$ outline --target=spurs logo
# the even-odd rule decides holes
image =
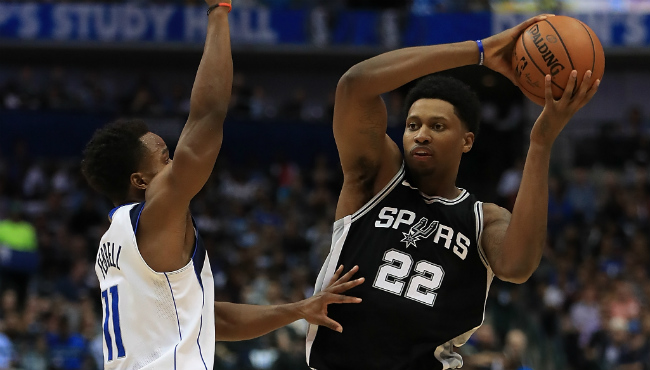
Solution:
[[[432,221],[427,227],[428,219],[424,217],[422,217],[419,222],[414,225],[409,229],[408,233],[402,232],[404,238],[400,241],[406,243],[406,248],[412,245],[417,248],[416,242],[420,240],[425,239],[429,237],[437,230],[439,223],[438,221]]]

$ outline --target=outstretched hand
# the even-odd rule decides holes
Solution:
[[[355,266],[343,276],[339,278],[344,269],[342,264],[336,271],[329,284],[325,289],[311,297],[300,302],[300,309],[301,316],[311,324],[326,326],[335,331],[342,332],[342,326],[337,322],[327,316],[327,306],[332,303],[336,304],[345,303],[361,303],[361,298],[352,297],[340,294],[363,283],[365,278],[360,278],[350,281],[351,277],[358,271],[358,266]]]
[[[514,27],[482,40],[485,54],[484,65],[493,70],[500,73],[512,81],[516,86],[517,83],[512,66],[512,55],[516,42],[521,34],[530,26],[535,23],[554,15],[550,14],[542,14],[529,19]]]
[[[574,114],[591,100],[597,91],[600,84],[600,80],[592,81],[592,71],[587,71],[578,90],[573,94],[577,81],[577,71],[573,69],[562,96],[558,101],[553,98],[550,75],[546,75],[545,80],[545,105],[542,113],[531,130],[531,143],[537,143],[545,145],[552,144],[556,138],[569,121]]]

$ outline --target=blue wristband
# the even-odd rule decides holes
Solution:
[[[483,65],[484,61],[484,49],[481,39],[477,40],[476,41],[480,54],[479,61],[478,65]]]

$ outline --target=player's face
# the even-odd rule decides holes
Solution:
[[[169,151],[163,139],[159,136],[150,132],[141,137],[140,140],[143,144],[145,148],[145,153],[140,168],[140,172],[150,180],[172,162],[169,156]]]
[[[459,165],[462,153],[469,151],[473,142],[473,134],[468,132],[455,112],[455,108],[451,103],[438,99],[419,99],[411,106],[406,121],[406,125],[403,137],[404,157],[409,169],[418,174],[425,175],[443,171],[448,168]]]

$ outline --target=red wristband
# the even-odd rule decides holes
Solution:
[[[213,9],[214,10],[216,8],[221,6],[229,8],[228,9],[228,13],[230,13],[232,9],[232,5],[229,3],[228,3],[222,2],[224,3],[220,3],[210,6],[207,11],[207,15],[209,15]]]

